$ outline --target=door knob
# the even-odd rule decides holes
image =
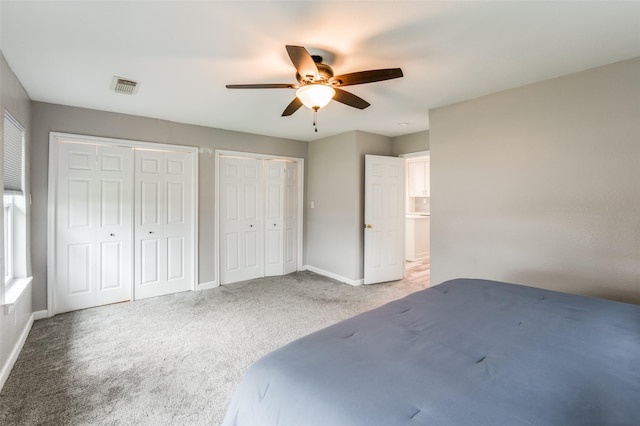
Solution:
[[[370,229],[374,227],[370,224],[365,224],[365,229]]]

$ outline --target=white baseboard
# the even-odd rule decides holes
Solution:
[[[21,334],[15,344],[8,358],[0,371],[0,391],[6,382],[13,367],[16,362],[31,329],[34,321],[34,314],[32,313],[23,330]]]
[[[37,311],[33,313],[34,318],[34,322],[36,320],[44,319],[49,317],[48,310],[40,310],[42,311]]]
[[[211,281],[209,282],[201,283],[197,284],[196,291],[205,290],[214,288],[219,287],[219,285],[217,281]]]
[[[363,279],[355,280],[347,278],[341,276],[328,271],[323,270],[309,265],[305,265],[304,268],[310,271],[336,280],[353,286],[358,286],[363,284]]]

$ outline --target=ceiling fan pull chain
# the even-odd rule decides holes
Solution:
[[[318,132],[317,123],[317,113],[319,108],[315,107],[313,108],[314,112],[314,116],[313,123],[316,134]]]

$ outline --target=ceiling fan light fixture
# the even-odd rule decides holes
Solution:
[[[332,99],[335,95],[335,90],[330,86],[323,84],[307,84],[297,89],[296,95],[305,106],[310,109],[317,110],[326,106]]]

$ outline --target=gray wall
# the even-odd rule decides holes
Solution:
[[[209,128],[141,117],[51,104],[32,102],[33,123],[32,134],[33,149],[31,153],[33,202],[32,209],[32,253],[34,284],[34,307],[37,311],[46,309],[46,267],[48,148],[50,131],[152,142],[194,146],[200,148],[199,159],[199,260],[198,283],[207,283],[215,280],[214,258],[214,149],[221,149],[302,158],[306,161],[308,144],[304,142]]]
[[[356,131],[309,142],[309,160],[307,164],[307,191],[305,203],[306,212],[306,265],[353,280],[357,278],[357,242],[354,229],[359,221],[357,214],[357,200],[359,196],[358,173],[356,169]],[[311,208],[312,202],[316,207]]]
[[[0,138],[4,138],[3,119],[5,109],[25,127],[26,146],[25,146],[27,158],[30,150],[31,131],[30,100],[25,90],[8,65],[0,51],[0,110],[2,114],[0,121]],[[4,308],[0,308],[0,372],[6,367],[10,354],[32,315],[32,302],[31,287],[27,287],[26,291],[9,314]],[[29,166],[27,161],[25,173],[26,174],[25,191],[29,194]],[[4,301],[4,285],[0,285],[0,301]],[[3,168],[3,149],[0,149],[0,171]],[[4,244],[0,248],[0,252],[4,259]],[[4,238],[4,230],[0,227],[0,235]],[[0,184],[4,187],[2,183],[2,173],[0,172]],[[27,220],[29,216],[29,206],[27,206]],[[29,264],[29,259],[27,254],[27,269]],[[30,231],[27,226],[27,239]],[[4,209],[0,213],[0,218],[4,213]],[[4,269],[2,261],[0,269]],[[4,139],[1,144],[4,146]]]
[[[429,130],[404,135],[392,138],[392,150],[391,155],[396,156],[412,153],[425,151],[429,151]]]
[[[430,111],[431,193],[432,206],[431,261],[433,284],[457,277],[476,277],[508,281],[550,289],[640,303],[640,57]]]
[[[309,142],[308,189],[306,201],[307,217],[307,234],[306,253],[308,266],[328,273],[347,282],[356,282],[363,278],[363,234],[364,198],[364,154],[391,155],[391,140],[386,137],[359,131],[352,131],[346,133]],[[314,209],[310,208],[312,200],[315,205]]]

